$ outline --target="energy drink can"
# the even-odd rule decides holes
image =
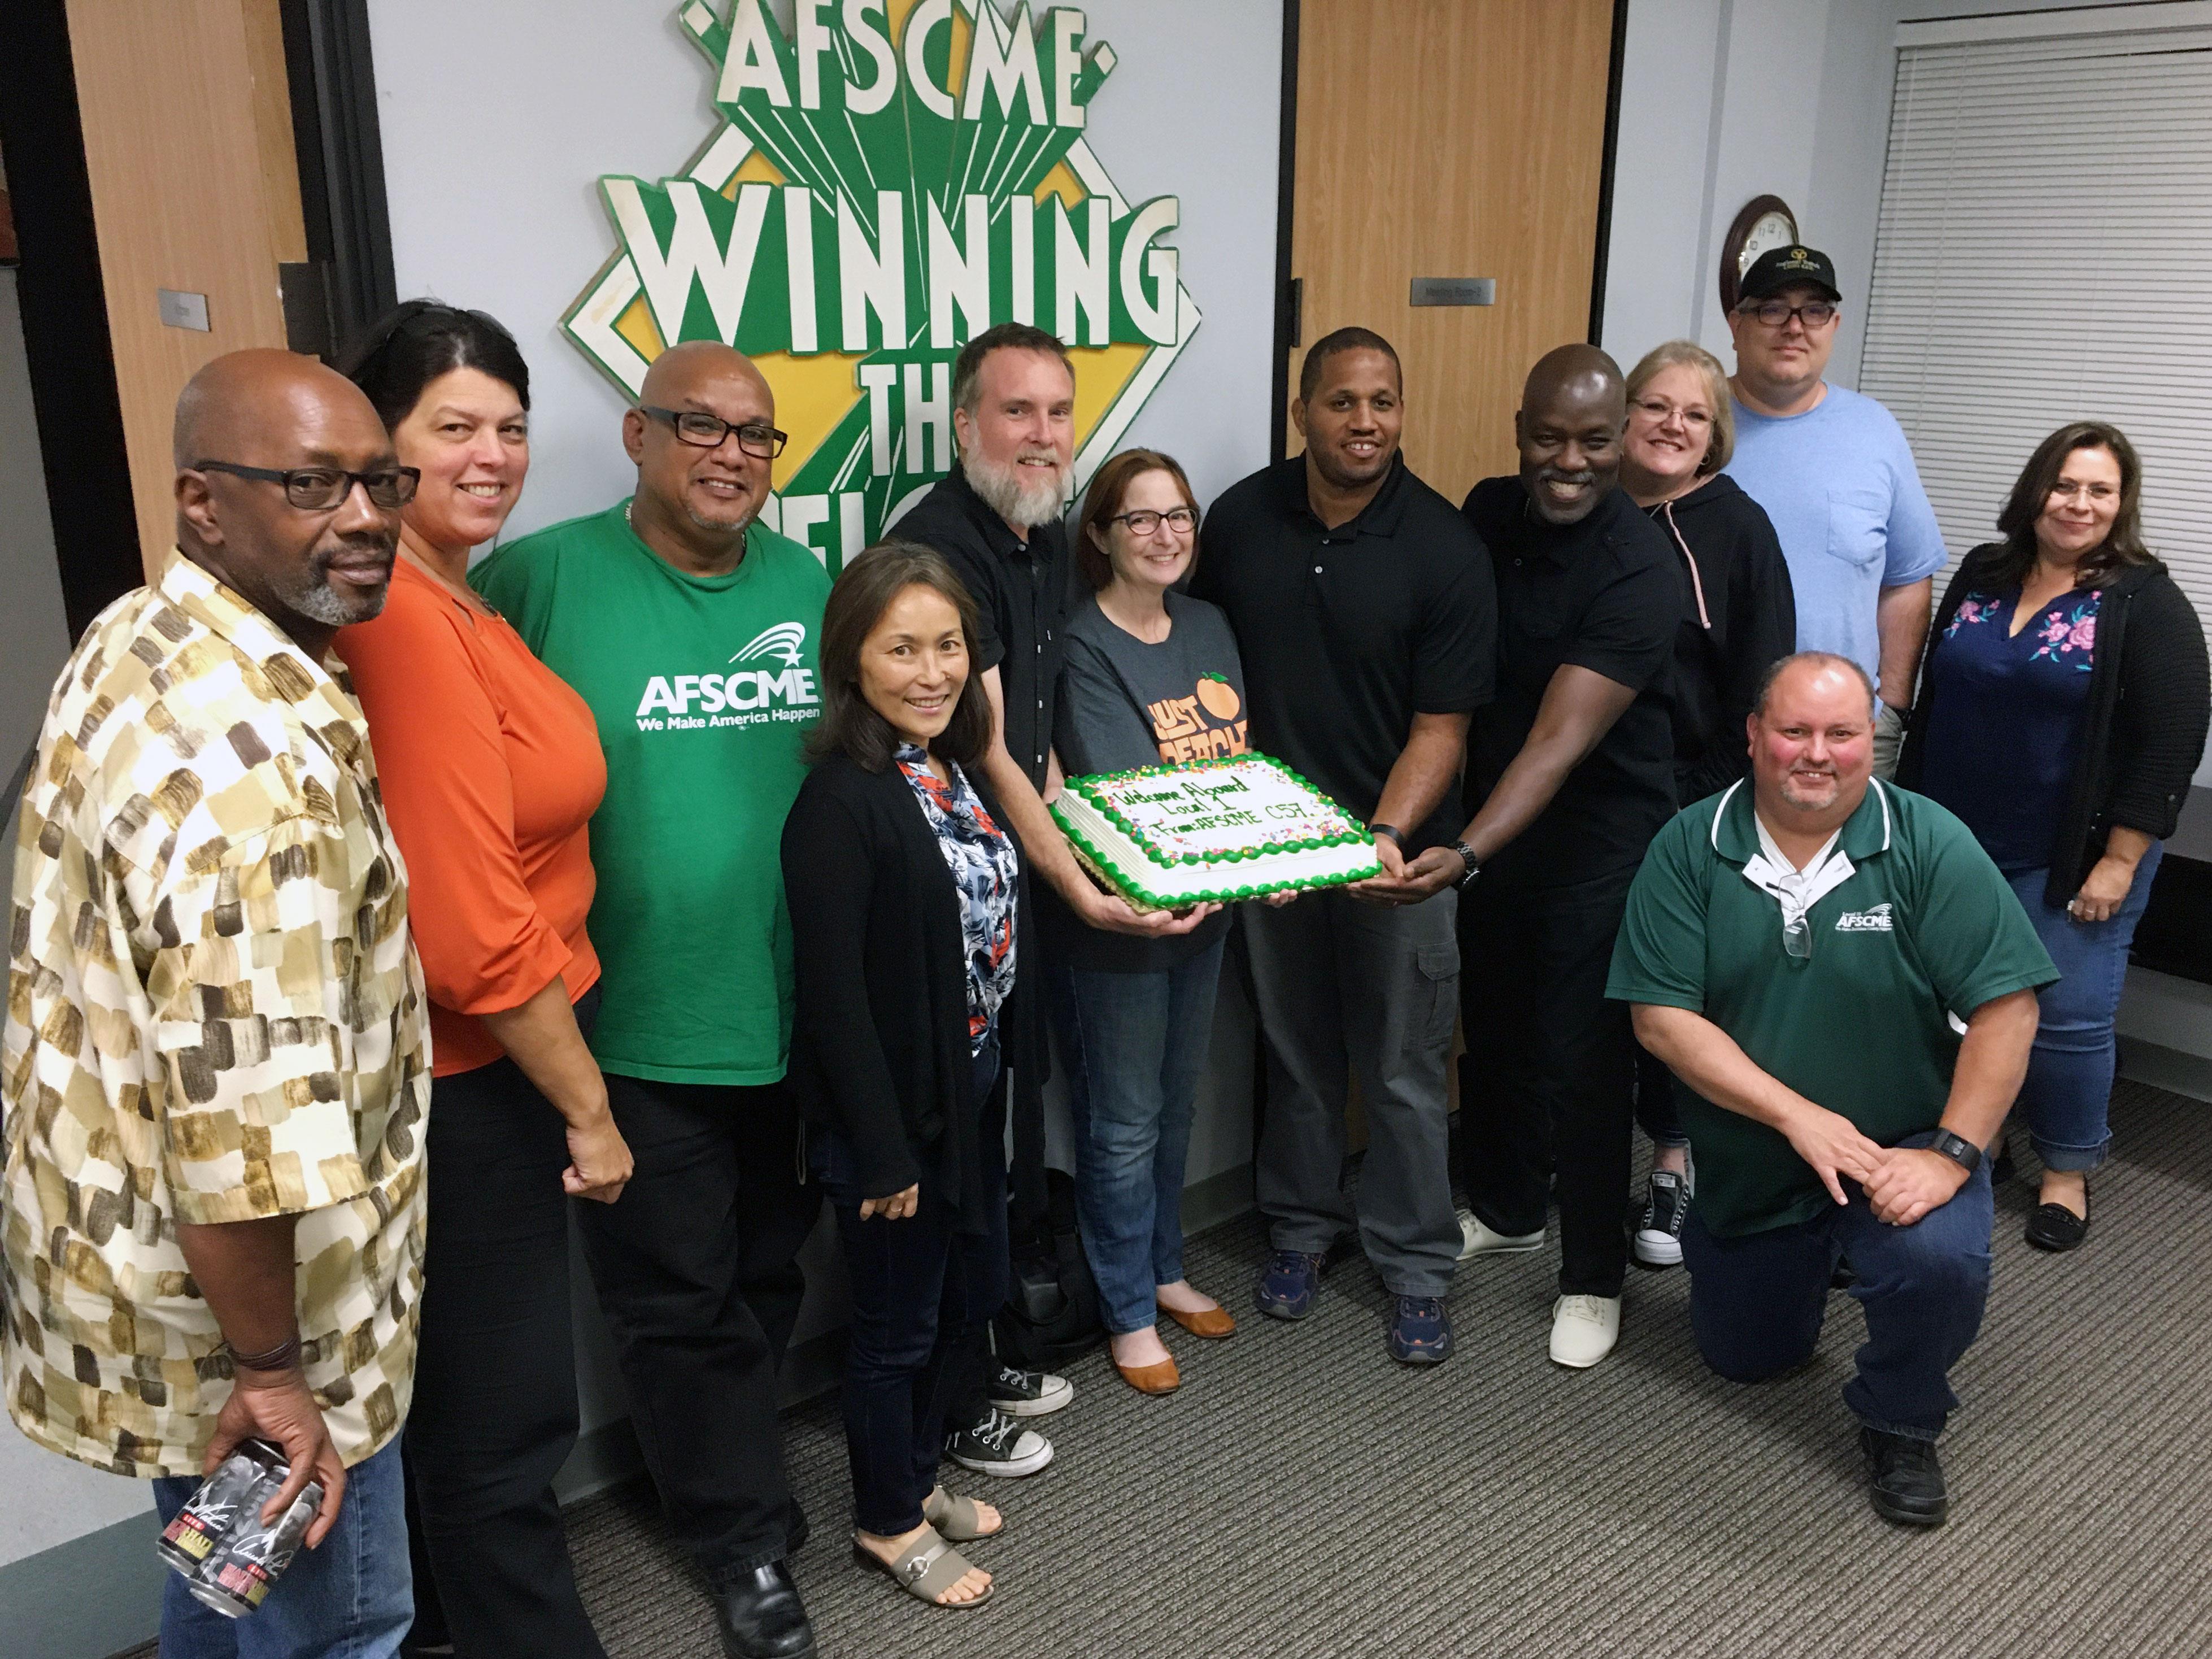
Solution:
[[[189,1578],[196,1576],[239,1518],[254,1511],[280,1488],[285,1466],[280,1449],[264,1442],[246,1440],[207,1478],[161,1534],[156,1551],[171,1567]]]
[[[264,1441],[247,1441],[209,1478],[163,1535],[160,1551],[171,1565],[186,1575],[188,1590],[196,1599],[227,1617],[241,1618],[257,1610],[295,1557],[320,1505],[324,1489],[312,1480],[288,1509],[271,1522],[263,1522],[260,1510],[289,1479],[289,1468],[280,1449]]]

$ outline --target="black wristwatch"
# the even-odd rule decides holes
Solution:
[[[1983,1158],[1983,1150],[1969,1140],[1950,1131],[1938,1129],[1927,1149],[1958,1164],[1970,1176],[1978,1169]]]
[[[1466,866],[1465,873],[1454,883],[1455,888],[1463,890],[1471,885],[1481,872],[1481,865],[1474,851],[1464,840],[1453,842],[1453,848],[1462,859]]]

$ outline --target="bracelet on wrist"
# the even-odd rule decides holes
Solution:
[[[1403,833],[1396,826],[1380,822],[1370,823],[1367,827],[1369,834],[1374,837],[1387,836],[1403,851]]]
[[[224,1346],[235,1368],[258,1372],[278,1372],[295,1368],[301,1360],[301,1343],[296,1334],[279,1345],[263,1352],[252,1354],[241,1353],[226,1340]]]

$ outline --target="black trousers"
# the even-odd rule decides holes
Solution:
[[[429,1608],[442,1601],[447,1632],[460,1659],[605,1659],[578,1595],[552,1480],[574,1445],[579,1427],[572,1334],[568,1209],[560,1176],[568,1160],[562,1118],[511,1060],[435,1080],[428,1127],[428,1250],[413,1404],[406,1427],[404,1451],[419,1560],[427,1558],[433,1581],[418,1590],[421,1635],[435,1623]]]
[[[635,1158],[635,1176],[617,1204],[577,1206],[584,1247],[623,1373],[639,1442],[673,1529],[712,1582],[783,1558],[793,1546],[797,1518],[784,1473],[778,1412],[778,1375],[805,1290],[796,1255],[821,1211],[821,1191],[799,1181],[799,1120],[785,1088],[675,1084],[608,1074],[611,1109]]]
[[[1467,1052],[1462,1061],[1462,1174],[1473,1212],[1497,1232],[1518,1235],[1542,1229],[1554,1172],[1560,1218],[1560,1293],[1619,1297],[1626,1268],[1634,1049],[1626,1005],[1607,1001],[1604,986],[1634,866],[1592,879],[1540,889],[1488,888],[1479,879],[1461,907],[1462,1018]]]

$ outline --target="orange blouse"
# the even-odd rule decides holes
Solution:
[[[477,1016],[520,1006],[560,975],[573,1003],[598,981],[601,967],[585,928],[595,888],[586,827],[605,792],[606,772],[592,715],[582,699],[536,659],[505,620],[477,614],[403,557],[396,563],[386,608],[375,621],[341,629],[335,641],[366,714],[386,811],[408,869],[410,915],[432,1003],[433,1073],[439,1077],[482,1067],[503,1057],[503,1048]]]

